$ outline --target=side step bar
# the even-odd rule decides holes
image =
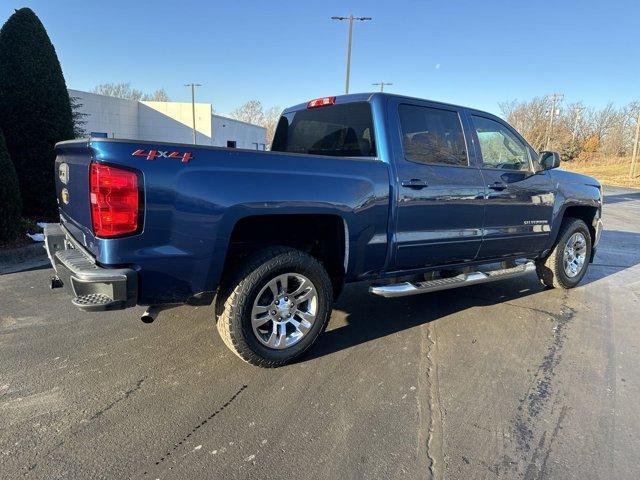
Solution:
[[[535,271],[535,262],[529,261],[511,268],[493,270],[485,272],[477,271],[465,274],[461,274],[454,277],[426,281],[413,283],[409,282],[403,282],[394,284],[378,285],[371,285],[368,291],[372,294],[388,298],[406,296],[443,290],[504,279],[518,276]]]

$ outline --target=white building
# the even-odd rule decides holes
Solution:
[[[193,120],[191,103],[171,102],[152,102],[128,100],[75,90],[69,89],[69,95],[78,99],[80,113],[86,114],[84,129],[87,135],[102,136],[127,139],[180,143],[193,143]],[[218,115],[212,113],[212,105],[208,103],[195,103],[196,127],[196,141],[198,145],[205,145],[265,150],[266,141],[266,128]]]

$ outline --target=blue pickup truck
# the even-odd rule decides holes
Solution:
[[[286,109],[279,120],[270,152],[116,139],[94,138],[58,143],[56,170],[60,222],[45,229],[47,252],[56,271],[51,287],[64,286],[71,292],[73,304],[86,311],[114,310],[140,305],[149,306],[142,319],[151,322],[161,309],[174,305],[213,305],[219,333],[227,346],[243,360],[259,366],[279,366],[294,359],[311,346],[326,327],[334,300],[346,282],[371,281],[370,293],[386,297],[398,297],[507,278],[535,271],[543,285],[570,289],[579,283],[593,258],[601,232],[602,188],[594,178],[558,170],[560,160],[557,152],[536,152],[512,127],[496,116],[470,108],[389,94],[375,93],[321,98]]]

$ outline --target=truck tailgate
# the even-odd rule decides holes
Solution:
[[[91,253],[96,254],[96,247],[92,230],[89,184],[89,168],[94,156],[94,153],[87,140],[78,141],[60,142],[56,147],[56,159],[55,163],[57,200],[61,216],[61,222],[76,240],[87,248]]]

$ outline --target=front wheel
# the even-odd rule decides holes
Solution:
[[[546,257],[536,261],[537,274],[541,282],[548,287],[568,289],[577,286],[586,273],[591,255],[592,247],[591,235],[586,224],[581,219],[567,218],[562,223],[556,244],[550,254]]]
[[[218,303],[220,313],[217,324],[220,335],[227,347],[246,362],[263,367],[275,367],[288,363],[309,348],[326,327],[331,313],[332,287],[327,272],[316,259],[301,251],[285,247],[269,247],[248,258],[237,270],[232,280],[222,286]]]

